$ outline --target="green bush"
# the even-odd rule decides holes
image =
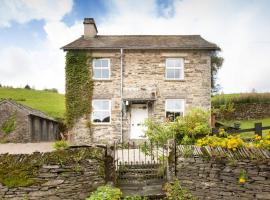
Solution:
[[[164,187],[166,195],[166,198],[164,199],[171,200],[194,200],[198,198],[193,197],[191,193],[187,190],[183,188],[182,187],[179,181],[180,180],[176,180],[172,183],[166,183],[165,187]]]
[[[166,144],[168,140],[176,138],[179,143],[186,144],[194,144],[197,138],[207,135],[211,132],[211,129],[209,121],[210,119],[210,112],[205,110],[201,108],[193,108],[188,111],[184,117],[177,118],[175,122],[170,122],[160,123],[149,120],[146,121],[145,125],[147,129],[145,133],[147,137],[150,141],[154,143],[158,142],[160,144]]]
[[[119,188],[111,187],[113,186],[105,185],[107,186],[102,186],[98,187],[96,191],[92,193],[90,197],[89,197],[84,200],[120,200],[122,195],[122,194]]]
[[[147,197],[135,196],[126,196],[126,198],[125,196],[123,200],[148,200],[148,198]]]
[[[64,140],[59,140],[61,141],[57,141],[53,144],[53,148],[56,150],[61,150],[65,149],[69,147],[69,145],[68,141]]]
[[[7,135],[14,131],[16,127],[16,113],[13,113],[2,125],[1,130]]]

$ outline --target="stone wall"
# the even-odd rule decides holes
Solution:
[[[215,157],[213,153],[212,157],[204,158],[196,156],[193,156],[189,158],[178,157],[177,162],[177,177],[180,181],[182,186],[189,189],[192,193],[192,194],[200,199],[209,199],[213,200],[220,199],[230,200],[235,199],[270,199],[270,159],[266,157],[263,159],[253,159],[257,157],[246,159],[230,159]],[[245,170],[247,174],[247,178],[246,183],[242,184],[239,183],[239,178],[241,170]],[[235,156],[239,156],[241,152],[235,152]]]
[[[0,105],[0,140],[3,142],[27,142],[31,141],[29,122],[28,116],[23,112],[15,107],[9,104],[5,103]],[[15,115],[15,130],[10,133],[6,134],[4,132],[1,127],[12,115]]]
[[[197,107],[210,108],[210,99],[211,83],[210,78],[211,74],[210,69],[210,56],[208,51],[176,50],[124,50],[123,55],[123,99],[146,99],[151,98],[154,93],[156,101],[151,102],[149,109],[149,116],[159,121],[165,121],[165,100],[171,98],[179,98],[185,100],[185,109],[192,107]],[[88,53],[94,58],[109,58],[111,65],[111,80],[94,80],[93,99],[111,99],[111,123],[106,125],[96,124],[92,125],[91,134],[83,120],[79,120],[75,126],[81,128],[71,130],[75,143],[110,142],[121,139],[121,114],[120,79],[121,75],[120,70],[120,50],[94,50]],[[184,58],[184,80],[176,81],[165,80],[165,64],[166,58],[174,58],[179,57]],[[125,141],[129,140],[130,124],[130,113],[127,107],[127,111],[124,115],[123,120],[123,133]],[[90,71],[92,69],[92,63],[88,63]]]
[[[106,158],[105,153],[105,149],[94,147],[82,148],[70,149],[62,151],[47,153],[43,154],[39,153],[28,155],[9,155],[5,154],[0,156],[0,199],[16,199],[20,200],[23,199],[58,200],[63,199],[67,200],[80,199],[84,199],[99,186],[104,184],[106,179],[105,166],[111,166],[111,159]],[[11,182],[5,178],[3,170],[7,170],[7,173],[11,179],[17,179],[24,178],[19,175],[16,175],[13,169],[14,167],[18,171],[23,164],[27,173],[33,173],[32,171],[36,169],[31,167],[33,164],[38,166],[36,172],[33,177],[29,178],[34,182],[27,186],[7,186],[4,184],[11,184]],[[24,184],[18,182],[15,184]]]
[[[244,104],[235,104],[235,110],[234,112],[230,114],[228,118],[232,120],[239,120],[258,119],[262,119],[268,117],[270,117],[270,104],[264,103],[248,103]]]

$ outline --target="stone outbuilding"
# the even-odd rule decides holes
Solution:
[[[211,55],[221,49],[215,44],[207,41],[199,35],[99,35],[93,18],[85,18],[84,23],[84,35],[76,40],[68,44],[62,48],[64,51],[71,52],[81,51],[86,52],[92,58],[90,62],[85,63],[90,71],[94,84],[92,104],[92,114],[77,121],[74,127],[70,132],[75,143],[86,143],[106,141],[111,142],[116,140],[127,141],[140,140],[144,138],[144,130],[143,123],[148,118],[158,121],[163,122],[167,120],[171,121],[178,117],[183,115],[192,107],[201,107],[209,110],[211,106]],[[92,122],[92,126],[91,130],[84,125],[89,118]]]
[[[6,142],[19,143],[34,142],[49,141],[53,141],[59,138],[59,123],[55,120],[42,112],[31,108],[27,106],[20,104],[12,100],[2,100],[0,103],[0,142],[4,143]]]

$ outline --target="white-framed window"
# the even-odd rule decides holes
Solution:
[[[106,80],[110,79],[110,59],[106,58],[100,58],[96,59],[93,59],[93,79],[100,80]]]
[[[166,61],[166,80],[183,80],[184,78],[184,59],[182,58],[167,58]]]
[[[165,103],[166,120],[171,121],[176,121],[174,120],[178,117],[182,117],[184,114],[185,104],[185,100],[183,99],[167,99]]]
[[[92,100],[92,118],[91,118],[93,123],[99,124],[100,123],[104,124],[112,122],[111,121],[111,100],[101,99],[94,99],[96,100]]]

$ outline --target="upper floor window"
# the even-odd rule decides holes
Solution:
[[[92,100],[92,122],[97,123],[110,123],[111,119],[111,101],[109,100]]]
[[[183,116],[184,112],[185,103],[183,102],[186,102],[182,99],[167,99],[165,104],[166,118],[169,121],[175,121],[176,118],[182,116]]]
[[[110,59],[100,58],[102,59],[94,59],[93,62],[93,79],[103,80],[104,79],[110,79]]]
[[[169,80],[183,80],[184,78],[184,63],[183,58],[167,58],[166,61],[166,79]]]

